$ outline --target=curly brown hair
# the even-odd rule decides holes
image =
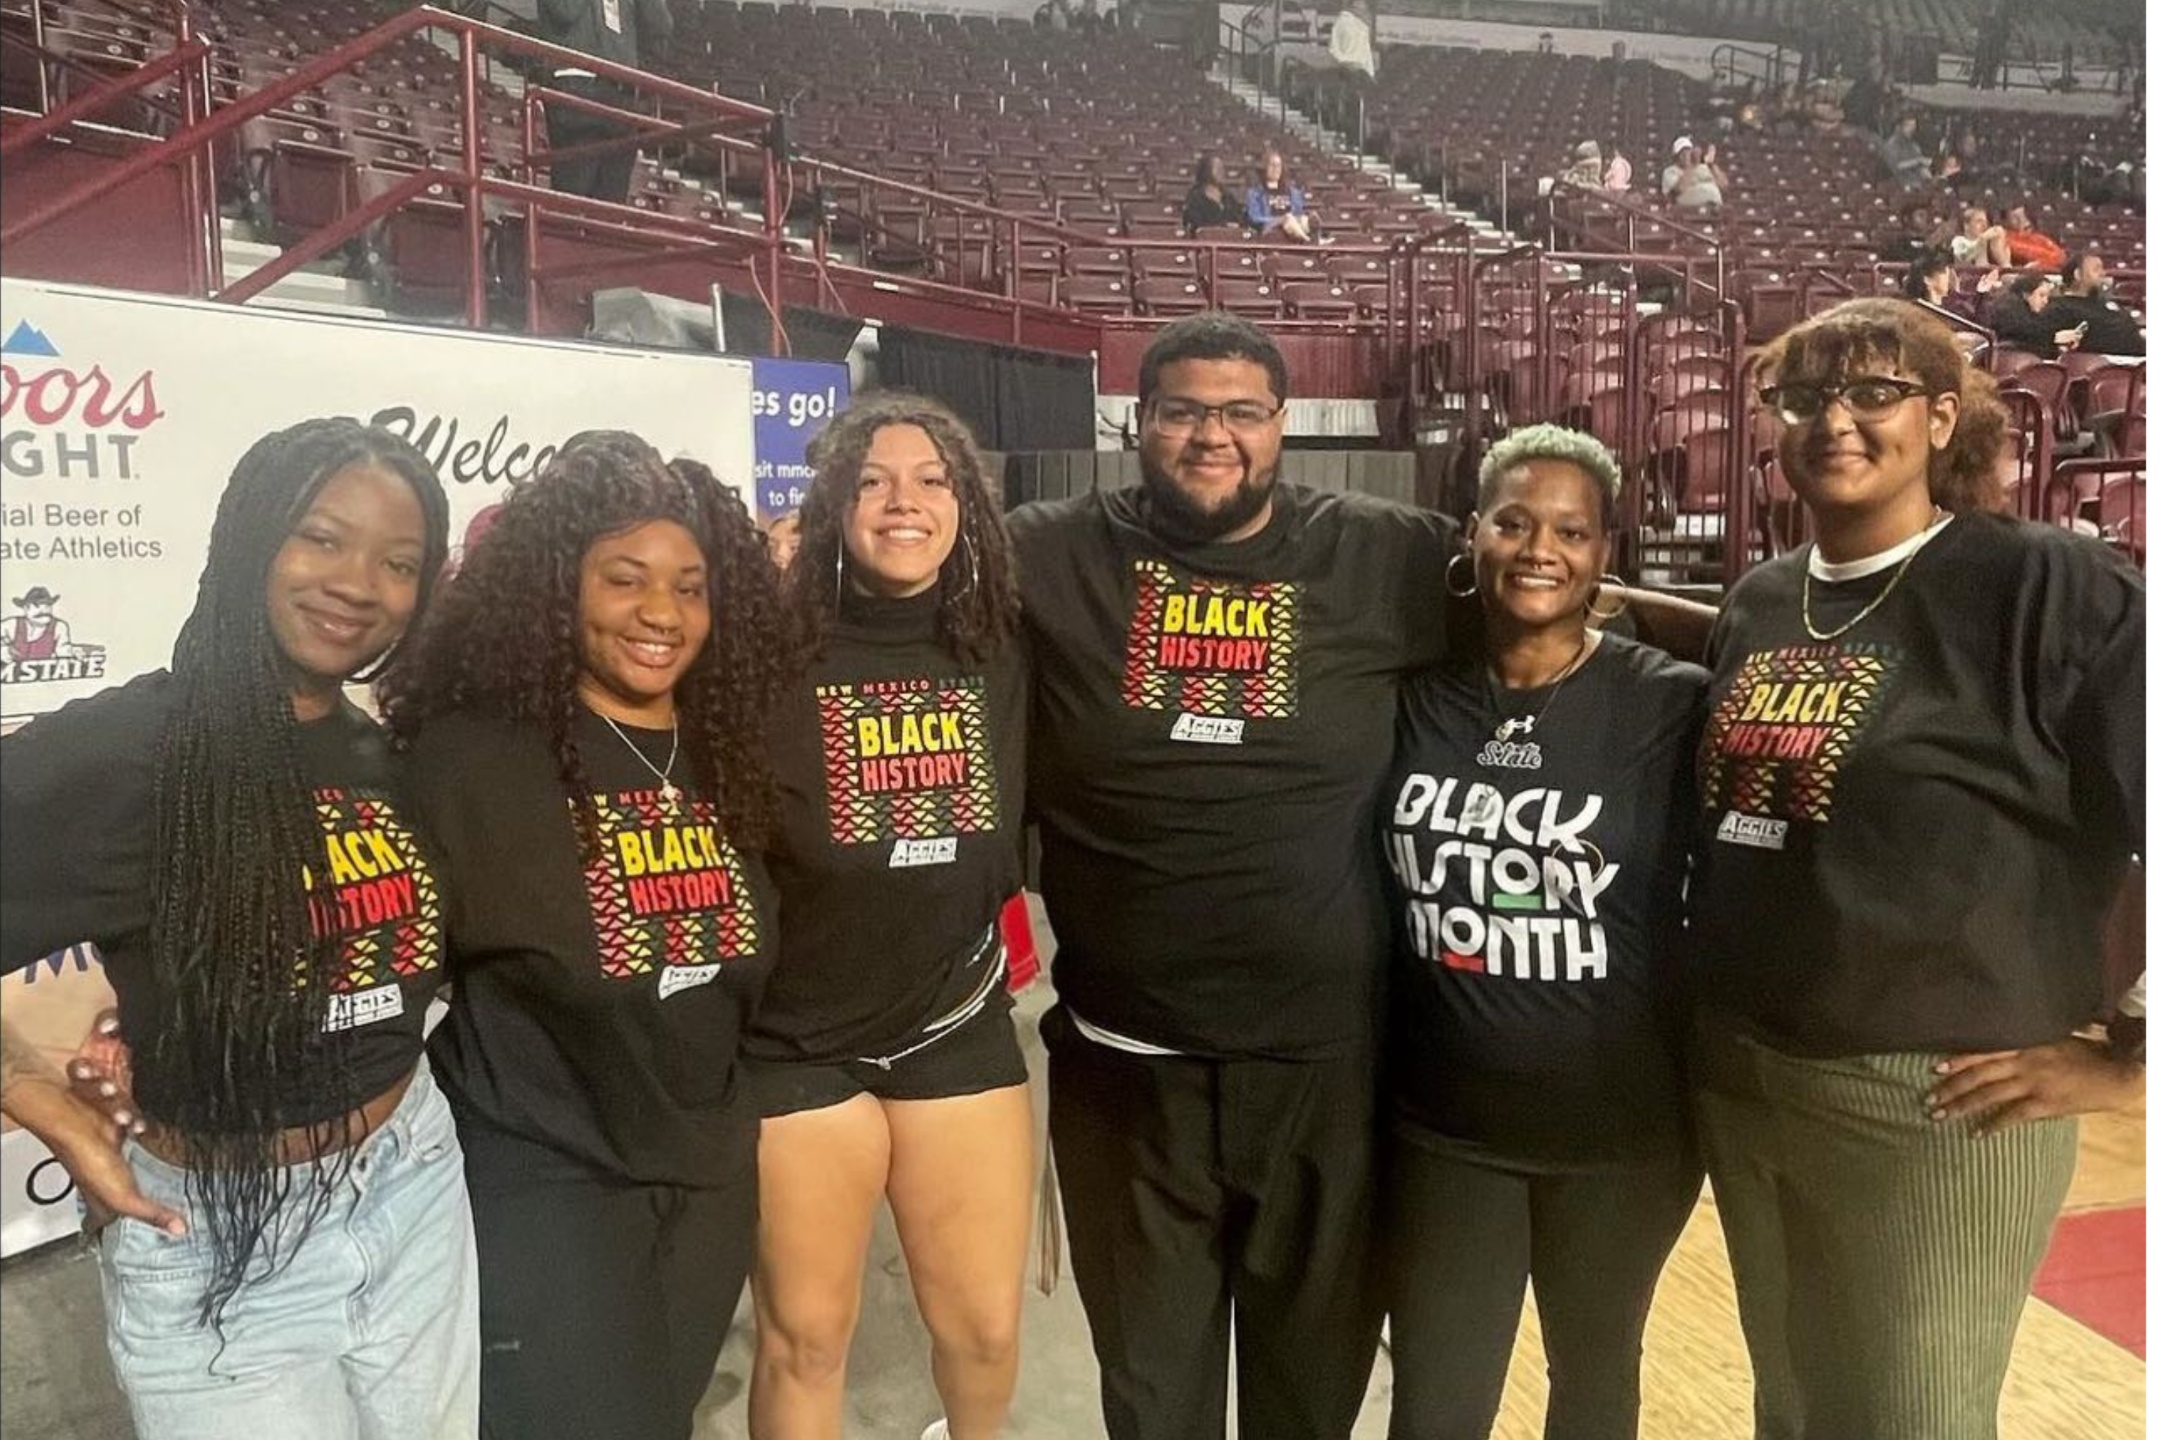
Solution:
[[[834,619],[838,602],[846,518],[856,501],[861,469],[876,434],[889,425],[911,425],[924,430],[946,465],[960,512],[960,534],[939,575],[938,636],[947,651],[966,663],[982,663],[1018,633],[1020,601],[1012,551],[997,497],[990,491],[980,450],[964,422],[940,402],[907,392],[881,391],[857,399],[812,441],[807,455],[814,474],[801,508],[801,546],[785,580],[806,647],[814,653]]]
[[[667,462],[644,440],[623,431],[586,431],[570,438],[535,479],[513,490],[486,535],[473,546],[404,655],[379,686],[383,710],[394,734],[408,743],[432,717],[464,711],[543,727],[589,848],[597,832],[591,792],[572,734],[578,710],[580,577],[583,558],[597,540],[657,520],[675,521],[696,538],[710,577],[713,632],[676,687],[683,751],[695,776],[718,796],[722,823],[737,842],[755,846],[771,834],[774,798],[765,747],[767,722],[784,682],[796,667],[790,624],[761,535],[737,496],[694,461]]]
[[[1992,374],[1968,363],[1950,328],[1923,308],[1900,298],[1865,298],[1842,303],[1787,330],[1757,351],[1757,373],[1764,383],[1831,384],[1879,365],[1903,368],[1928,387],[1930,394],[1958,396],[1958,419],[1947,447],[1930,454],[1928,481],[1931,498],[1949,512],[2003,510],[2006,501],[1995,471],[2007,431],[2007,417]]]

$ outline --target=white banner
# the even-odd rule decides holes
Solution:
[[[412,441],[434,461],[450,494],[455,534],[574,432],[594,427],[634,431],[670,457],[692,455],[747,497],[752,474],[751,369],[748,360],[532,340],[250,309],[0,278],[0,605],[0,718],[31,717],[164,664],[193,599],[216,501],[239,456],[261,435],[312,416],[347,415],[378,421]]]
[[[747,497],[753,469],[751,364],[746,360],[530,340],[266,311],[0,278],[0,605],[0,730],[164,664],[194,595],[217,500],[239,456],[261,435],[310,417],[343,414],[376,421],[405,436],[434,461],[450,495],[454,539],[513,482],[530,476],[560,441],[585,428],[628,429],[670,457],[694,456]],[[94,952],[83,946],[0,982],[6,1017],[58,1063],[74,1052],[110,995]],[[0,1137],[0,1255],[74,1231],[77,1211],[66,1177],[34,1137],[12,1128]]]

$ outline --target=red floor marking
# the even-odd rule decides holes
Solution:
[[[2059,1219],[2051,1245],[2034,1283],[2034,1295],[2105,1337],[2144,1357],[2146,1328],[2145,1206],[2066,1214]]]

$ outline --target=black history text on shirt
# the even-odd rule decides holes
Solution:
[[[1179,712],[1170,738],[1194,743],[1243,744],[1245,722],[1254,719],[1288,719],[1297,715],[1300,648],[1300,586],[1289,581],[1246,584],[1179,577],[1168,565],[1145,557],[1134,562],[1136,589],[1128,630],[1122,697],[1128,708]]]
[[[1487,784],[1414,772],[1406,775],[1394,800],[1387,842],[1389,863],[1406,894],[1407,937],[1415,953],[1457,971],[1526,980],[1572,982],[1602,979],[1608,974],[1609,946],[1598,903],[1620,874],[1588,834],[1606,806],[1603,796],[1534,787],[1509,796]],[[1432,849],[1429,863],[1420,860],[1414,829],[1448,837]]]
[[[602,973],[610,979],[631,980],[658,972],[660,998],[714,981],[725,963],[758,951],[758,919],[748,894],[740,856],[720,831],[711,802],[697,798],[668,804],[657,790],[645,789],[594,796],[600,845],[585,869]]]
[[[318,787],[313,794],[315,815],[324,837],[326,864],[319,874],[312,867],[303,872],[312,925],[317,937],[340,939],[339,965],[331,981],[332,998],[323,1028],[340,1031],[403,1015],[406,1001],[400,982],[439,968],[442,934],[442,907],[437,880],[388,798],[378,791],[348,787]]]
[[[960,835],[995,831],[1000,823],[998,780],[990,739],[983,678],[973,676],[897,679],[819,685],[816,695],[832,842],[840,846],[892,844],[891,867],[952,863]]]
[[[1826,823],[1831,816],[1840,771],[1880,703],[1885,683],[1899,661],[1894,649],[1873,643],[1819,643],[1762,649],[1749,654],[1708,721],[1701,744],[1698,768],[1705,807],[1720,812],[1714,837],[1720,842],[1773,850],[1785,848],[1790,822]]]

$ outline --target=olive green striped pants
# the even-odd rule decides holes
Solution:
[[[1933,1122],[1925,1107],[1938,1055],[1892,1054],[1818,1060],[1788,1056],[1740,1033],[1730,1021],[1706,1014],[1697,1020],[1692,1058],[1699,1134],[1730,1256],[1755,1382],[1756,1440],[1995,1440],[1999,1400],[2018,1323],[2076,1164],[2077,1126],[2071,1118],[2030,1123],[1982,1140],[1968,1121]]]

